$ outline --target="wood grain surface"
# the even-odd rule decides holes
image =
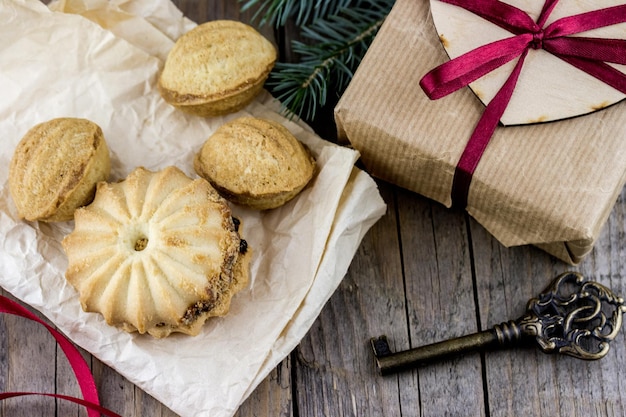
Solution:
[[[297,417],[344,416],[490,416],[548,416],[555,417],[626,416],[626,348],[623,331],[619,334],[606,358],[593,362],[546,354],[530,348],[470,354],[382,378],[375,369],[369,338],[386,334],[393,350],[401,350],[486,329],[524,314],[527,300],[540,293],[556,274],[575,269],[622,294],[626,294],[626,222],[626,195],[623,191],[592,253],[577,267],[568,266],[534,247],[505,248],[462,211],[449,210],[418,195],[379,181],[380,192],[388,206],[387,214],[368,232],[343,281],[297,348],[279,364],[243,404],[236,415],[240,417],[265,416]],[[67,359],[44,328],[21,318],[0,314],[0,391],[36,391],[81,396]],[[126,417],[154,416],[173,417],[174,413],[88,353],[82,351],[94,374],[102,405]],[[45,397],[27,397],[0,401],[0,416],[87,416],[83,407]],[[240,14],[237,0],[179,0],[175,2],[188,17],[197,22],[223,18],[250,21],[251,13]],[[276,42],[284,56],[290,57],[288,41],[296,36],[293,26],[281,31],[266,27],[261,31]],[[324,136],[334,124],[328,113],[313,125]]]

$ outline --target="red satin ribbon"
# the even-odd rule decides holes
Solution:
[[[511,32],[514,36],[479,47],[445,63],[432,70],[421,79],[420,85],[430,99],[438,99],[454,92],[510,61],[518,59],[515,67],[506,82],[487,106],[476,126],[456,167],[451,194],[453,206],[466,208],[469,189],[473,174],[512,96],[529,49],[542,49],[626,94],[626,76],[606,63],[626,64],[626,40],[567,36],[598,28],[626,22],[626,4],[561,18],[544,28],[547,19],[559,0],[547,0],[536,23],[524,10],[496,0],[439,0],[463,8]]]
[[[50,332],[62,349],[69,361],[78,382],[84,399],[77,398],[60,394],[24,392],[0,393],[0,400],[14,397],[30,395],[39,395],[52,397],[67,400],[85,406],[87,409],[89,417],[97,417],[103,414],[110,417],[121,417],[121,416],[105,408],[101,407],[99,403],[98,392],[91,372],[86,362],[78,350],[65,336],[19,304],[3,296],[0,296],[0,312],[20,316],[37,322],[43,325]]]

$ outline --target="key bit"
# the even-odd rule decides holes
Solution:
[[[574,272],[567,272],[556,277],[548,287],[536,298],[529,300],[526,313],[518,319],[499,324],[488,330],[392,354],[386,335],[370,339],[374,353],[378,370],[383,376],[454,356],[474,351],[517,346],[535,342],[544,353],[560,353],[586,360],[597,360],[605,356],[609,350],[609,344],[616,336],[621,328],[623,315],[626,311],[623,298],[616,295],[608,288],[596,282],[584,280],[581,274]]]

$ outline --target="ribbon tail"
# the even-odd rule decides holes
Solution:
[[[620,39],[595,38],[585,37],[556,37],[558,38],[544,40],[544,50],[552,54],[560,57],[567,56],[590,60],[607,62],[626,65],[626,40]]]
[[[12,314],[26,318],[37,322],[43,325],[50,332],[64,352],[73,370],[79,384],[83,396],[86,401],[99,406],[99,401],[97,389],[90,370],[87,364],[79,351],[65,336],[32,313],[17,303],[4,296],[0,296],[0,312]],[[89,417],[98,417],[99,414],[93,409],[88,409],[88,413]]]
[[[466,208],[468,201],[469,190],[474,172],[481,158],[489,143],[503,113],[504,113],[511,98],[520,75],[523,64],[529,50],[525,50],[520,57],[514,69],[504,84],[495,96],[487,106],[465,148],[456,167],[452,187],[451,195],[453,207],[460,208]]]
[[[548,38],[563,36],[567,36],[600,28],[626,22],[626,5],[618,5],[610,7],[582,13],[577,15],[564,17],[553,22],[545,28],[545,33]]]
[[[541,12],[537,21],[537,25],[540,27],[544,27],[544,26],[546,22],[553,10],[556,6],[559,0],[546,0],[543,7]]]
[[[555,55],[556,56],[573,66],[587,73],[624,94],[626,94],[626,75],[608,64],[607,63],[569,56]]]
[[[102,414],[109,417],[121,417],[120,415],[109,410],[101,406],[82,399],[65,395],[59,394],[42,393],[24,392],[13,392],[9,393],[0,393],[0,400],[23,396],[39,395],[44,396],[62,399],[68,401],[81,405],[85,407],[90,411],[96,412],[98,417]]]

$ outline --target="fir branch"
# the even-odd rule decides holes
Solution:
[[[253,16],[253,20],[258,20],[260,25],[269,24],[277,27],[285,25],[288,19],[293,18],[297,26],[305,24],[317,19],[323,18],[333,13],[337,10],[347,7],[351,2],[351,0],[238,0],[242,3],[241,11],[245,11],[251,8],[259,6]]]
[[[292,41],[292,49],[300,58],[299,63],[288,63],[278,62],[271,74],[267,84],[273,95],[281,101],[286,113],[308,120],[314,119],[317,111],[327,103],[327,96],[329,89],[342,94],[370,44],[393,4],[393,0],[359,0],[350,6],[342,8],[325,18],[321,18],[302,28],[302,36],[311,42]]]

